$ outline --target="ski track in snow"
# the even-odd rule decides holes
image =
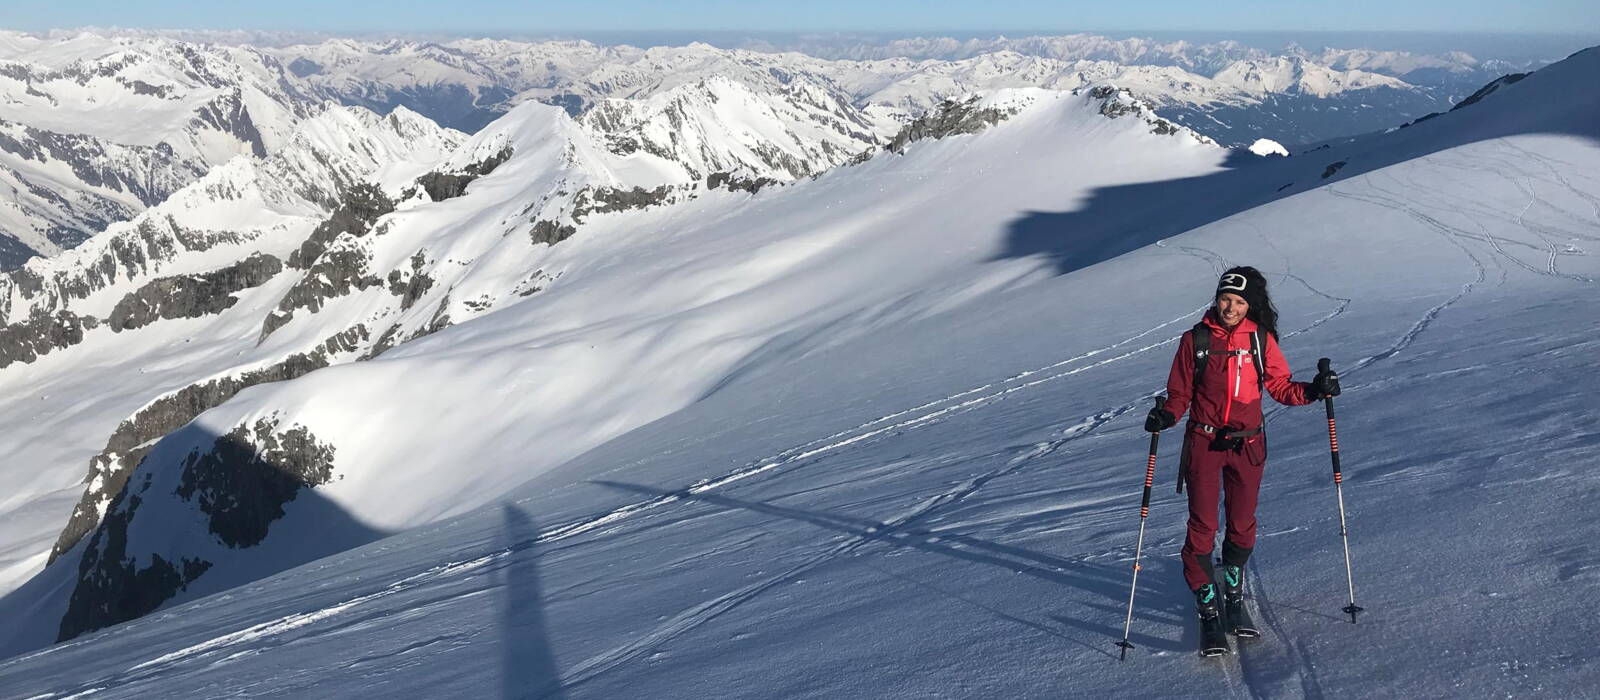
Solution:
[[[1266,629],[1275,638],[1270,649],[1284,649],[1292,658],[1293,675],[1298,681],[1304,698],[1322,700],[1325,696],[1310,655],[1302,639],[1288,634],[1266,594],[1259,566],[1252,561],[1248,566],[1251,573],[1251,595]],[[1252,658],[1261,650],[1244,651],[1252,644],[1259,645],[1267,640],[1259,640],[1253,643],[1236,643],[1240,650],[1240,664],[1247,669],[1246,679],[1253,675],[1260,677],[1263,671],[1272,669],[1270,662],[1264,669],[1256,669]],[[1252,695],[1259,698],[1273,697],[1272,688],[1260,693],[1252,684]]]
[[[653,648],[718,617],[766,591],[839,556],[850,554],[876,541],[892,537],[939,511],[959,503],[996,479],[1018,472],[1038,459],[1054,452],[1066,443],[1082,437],[1142,404],[1142,400],[1093,415],[1067,429],[1062,438],[1033,445],[1028,451],[1009,460],[1005,466],[970,479],[957,487],[924,500],[916,506],[860,534],[843,537],[830,549],[780,574],[749,585],[686,610],[647,634],[581,662],[562,678],[561,687],[571,688],[613,669]]]
[[[1358,371],[1374,363],[1394,356],[1403,351],[1432,324],[1439,314],[1470,293],[1474,287],[1487,279],[1487,267],[1470,248],[1458,239],[1466,233],[1419,211],[1400,200],[1386,194],[1365,195],[1341,191],[1332,185],[1327,190],[1335,196],[1376,205],[1401,212],[1439,233],[1448,241],[1460,249],[1468,257],[1475,271],[1474,279],[1463,284],[1457,293],[1429,310],[1389,348],[1356,362],[1351,369],[1341,374],[1347,374]],[[1371,182],[1371,174],[1361,176],[1360,180],[1377,192],[1384,192]]]
[[[616,524],[634,515],[683,500],[685,495],[697,495],[807,459],[846,448],[882,435],[933,423],[1002,399],[1017,392],[1128,358],[1175,341],[1181,333],[1087,365],[1051,374],[1046,373],[1126,346],[1169,326],[1183,321],[1204,310],[1207,305],[1108,346],[1077,355],[1036,369],[1023,371],[999,381],[986,384],[874,419],[850,429],[788,449],[721,476],[699,481],[682,490],[683,495],[671,494],[624,505],[601,515],[558,527],[541,534],[537,540],[541,543],[555,542]]]
[[[1545,234],[1553,233],[1591,240],[1597,240],[1574,231],[1557,231],[1526,222],[1525,216],[1536,202],[1555,212],[1571,214],[1564,209],[1538,195],[1531,182],[1537,178],[1519,170],[1516,163],[1483,157],[1473,159],[1467,164],[1455,163],[1440,157],[1432,165],[1495,175],[1507,181],[1530,199],[1514,218],[1502,210],[1479,206],[1474,202],[1451,198],[1446,201],[1438,201],[1430,187],[1414,177],[1409,169],[1402,172],[1406,183],[1415,194],[1407,203],[1439,211],[1472,214],[1471,223],[1480,230],[1478,235],[1453,227],[1457,235],[1489,243],[1497,255],[1534,274],[1568,279],[1589,284],[1597,283],[1593,278],[1560,272],[1557,265],[1560,249]],[[1483,219],[1502,219],[1514,224],[1539,240],[1538,244],[1492,235],[1483,224]],[[1512,254],[1504,248],[1503,243],[1525,246],[1546,255],[1543,267],[1537,267]],[[1427,199],[1435,199],[1438,203],[1426,204]]]
[[[561,687],[570,688],[594,678],[633,659],[653,648],[712,620],[768,590],[841,555],[848,554],[878,540],[890,538],[939,511],[961,502],[993,481],[1016,472],[1145,403],[1154,393],[1137,400],[1093,415],[1066,429],[1059,439],[1035,444],[1000,468],[975,477],[950,490],[924,500],[916,506],[863,533],[842,538],[832,548],[780,574],[749,585],[686,610],[649,633],[579,663],[561,679]],[[804,446],[784,452],[792,456],[775,463],[765,459],[755,467],[689,488],[689,497],[799,459],[831,451],[889,431],[924,425],[959,411],[969,410],[1020,390],[1097,367],[1173,342],[1175,337],[1068,371],[1036,379],[982,397],[967,400],[919,417],[837,439],[844,432],[823,440],[833,440],[819,447]],[[1194,311],[1113,345],[1017,375],[1005,381],[1024,378],[1120,347],[1194,315]],[[989,384],[863,424],[857,431],[995,387]],[[688,498],[684,496],[668,496],[636,504],[619,518]]]
[[[286,643],[270,644],[269,640],[331,618],[359,606],[415,589],[483,566],[504,556],[502,551],[469,560],[438,565],[397,581],[378,591],[358,596],[333,605],[306,612],[292,614],[209,639],[131,666],[120,674],[95,680],[58,693],[34,696],[39,700],[65,700],[89,695],[104,690],[156,679],[186,663],[221,656],[213,665],[241,656]],[[448,596],[454,599],[483,592],[474,590]],[[238,646],[257,644],[239,651]]]

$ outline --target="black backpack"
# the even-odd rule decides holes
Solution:
[[[1209,357],[1212,353],[1231,354],[1238,352],[1212,348],[1213,337],[1207,324],[1202,321],[1194,326],[1191,332],[1194,346],[1194,368],[1192,385],[1196,392],[1205,373]],[[1251,331],[1251,353],[1257,373],[1258,389],[1264,389],[1265,372],[1264,359],[1264,346],[1261,329]]]

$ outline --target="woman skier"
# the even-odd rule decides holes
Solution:
[[[1155,433],[1174,425],[1188,411],[1178,489],[1187,485],[1189,513],[1186,541],[1181,551],[1185,581],[1195,594],[1201,629],[1201,653],[1209,656],[1228,653],[1227,631],[1244,638],[1259,635],[1243,604],[1243,569],[1254,547],[1257,527],[1255,511],[1267,453],[1262,402],[1265,393],[1285,405],[1303,405],[1340,393],[1337,375],[1332,370],[1320,373],[1309,383],[1291,381],[1290,370],[1277,344],[1277,312],[1269,298],[1265,279],[1254,267],[1235,267],[1222,274],[1215,292],[1215,305],[1195,327],[1183,335],[1169,374],[1166,402],[1150,411],[1144,429]],[[1214,537],[1218,527],[1219,489],[1224,495],[1226,526],[1222,555],[1221,606],[1212,562]]]

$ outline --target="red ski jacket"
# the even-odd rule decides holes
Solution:
[[[1262,419],[1261,400],[1255,360],[1250,354],[1251,347],[1250,334],[1258,328],[1251,319],[1243,319],[1234,329],[1224,329],[1212,310],[1202,321],[1212,334],[1211,352],[1200,386],[1194,386],[1195,353],[1194,330],[1184,333],[1171,368],[1167,385],[1168,398],[1163,407],[1175,417],[1181,418],[1187,409],[1191,421],[1215,427],[1227,427],[1239,431],[1247,431],[1260,427]],[[1265,389],[1277,402],[1288,405],[1303,405],[1311,403],[1306,394],[1308,384],[1291,381],[1291,372],[1272,334],[1263,334],[1265,378]],[[1238,354],[1225,354],[1224,350],[1245,352]]]

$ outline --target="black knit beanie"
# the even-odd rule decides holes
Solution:
[[[1252,268],[1233,268],[1224,273],[1219,279],[1217,289],[1214,296],[1218,297],[1225,293],[1232,293],[1241,297],[1254,308],[1264,304],[1265,294],[1265,279]]]

